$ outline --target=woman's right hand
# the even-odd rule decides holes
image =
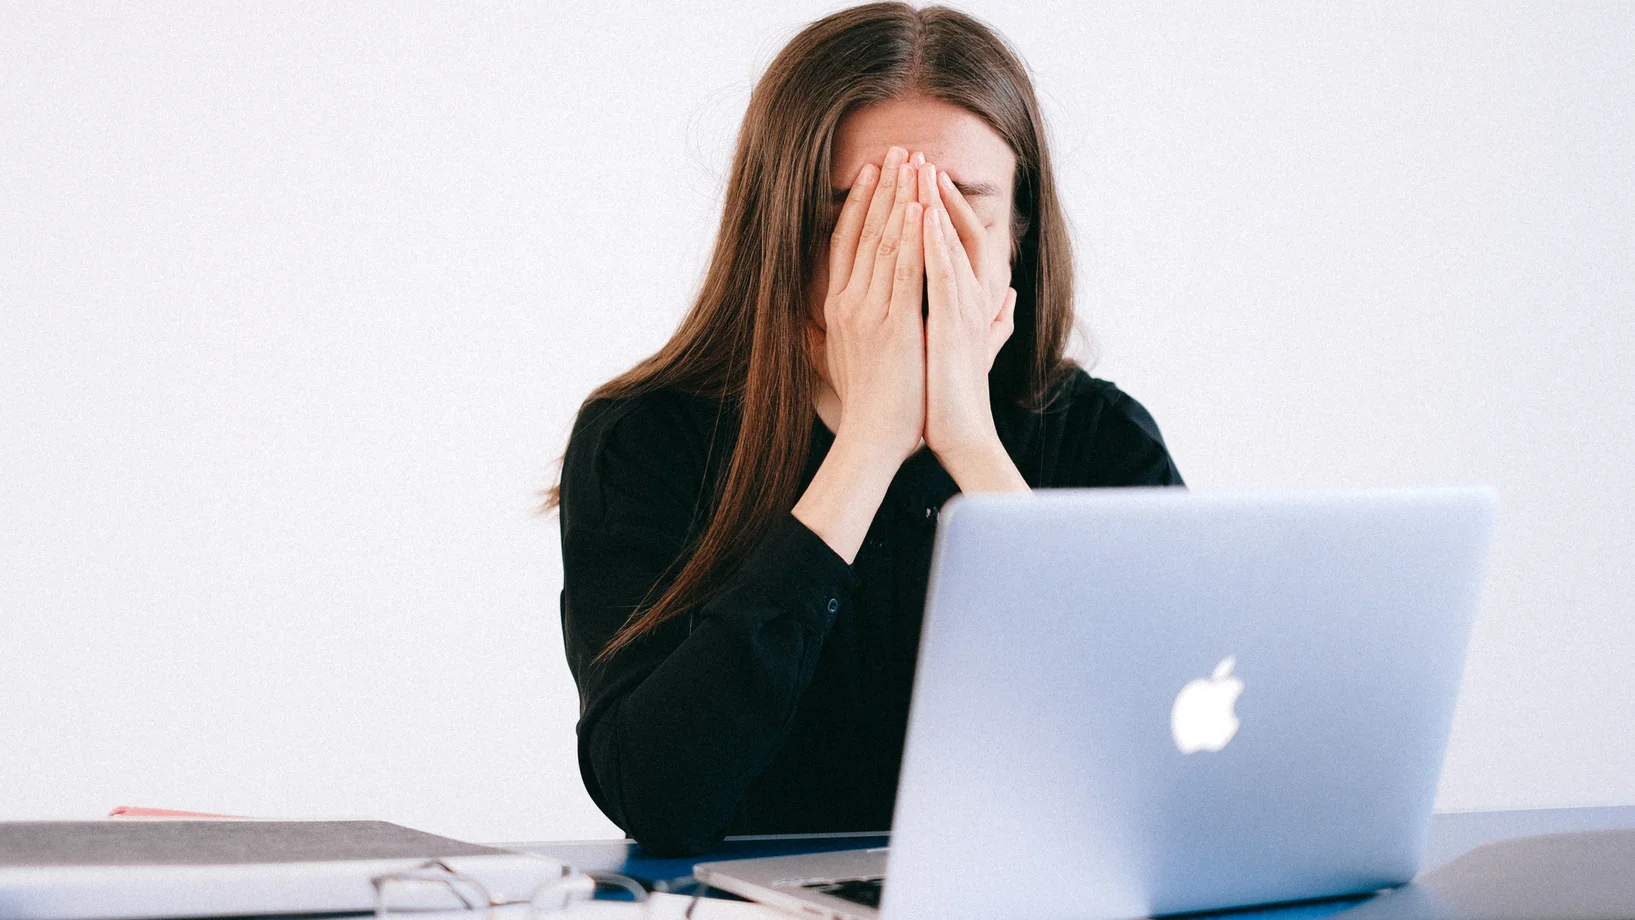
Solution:
[[[894,469],[920,446],[925,420],[925,353],[922,308],[924,269],[921,206],[916,200],[915,169],[907,164],[907,150],[892,146],[881,169],[865,164],[842,207],[830,243],[829,285],[824,307],[824,335],[829,381],[840,401],[841,415],[836,441],[855,439],[887,452]]]

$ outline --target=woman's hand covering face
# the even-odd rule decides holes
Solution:
[[[917,196],[926,209],[922,218],[927,282],[926,344],[927,398],[925,441],[939,457],[980,451],[998,443],[988,396],[988,374],[999,351],[1014,329],[1015,290],[1007,286],[997,297],[992,293],[997,284],[987,283],[981,275],[998,273],[993,254],[985,251],[986,239],[980,219],[947,174],[927,163],[918,169]]]
[[[821,343],[826,359],[828,381],[841,402],[840,429],[886,448],[899,463],[918,447],[925,428],[925,337],[921,306],[924,281],[923,204],[916,200],[915,169],[907,163],[907,151],[893,146],[877,173],[872,163],[863,166],[844,203],[830,240],[828,291],[823,308],[824,328],[813,344]]]

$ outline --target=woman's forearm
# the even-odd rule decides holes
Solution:
[[[791,512],[849,564],[853,562],[890,483],[901,463],[864,436],[848,431],[843,424],[833,444],[812,481]]]

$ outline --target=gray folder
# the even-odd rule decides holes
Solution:
[[[1610,830],[1543,835],[1512,839],[1482,846],[1402,887],[1381,894],[1352,909],[1336,915],[1337,920],[1630,920],[1635,917],[1635,830]]]
[[[214,865],[242,863],[277,863],[443,857],[498,854],[505,851],[442,837],[383,821],[310,821],[150,820],[121,818],[89,821],[0,822],[0,867]]]
[[[434,857],[451,872],[481,884],[487,896],[512,901],[559,886],[584,894],[589,880],[553,859],[480,846],[378,821],[118,820],[55,822],[0,822],[0,918],[28,920],[134,920],[144,918],[252,916],[369,911],[376,906],[377,884],[421,868]],[[458,906],[453,887],[415,886],[403,897],[436,906]]]

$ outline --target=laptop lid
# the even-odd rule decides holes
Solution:
[[[1475,489],[1233,494],[1127,489],[1045,491],[1026,496],[964,495],[951,500],[939,524],[881,912],[887,920],[986,918],[1124,918],[1369,891],[1408,881],[1419,863],[1477,601],[1496,504],[1492,491]]]

